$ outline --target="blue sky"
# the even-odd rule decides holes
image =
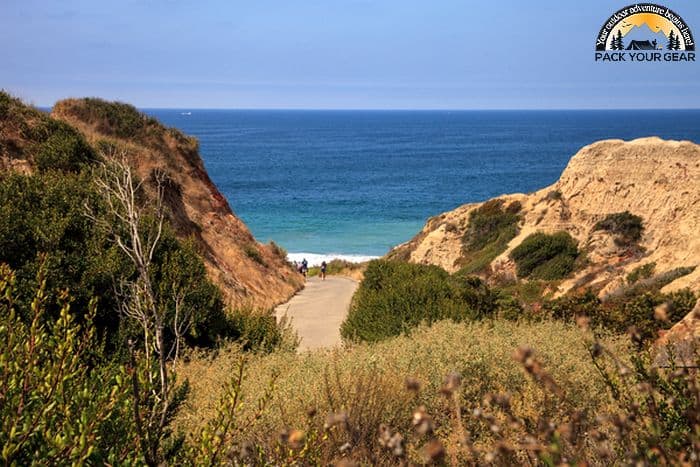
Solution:
[[[589,0],[584,2],[506,0],[474,2],[463,0],[140,0],[0,0],[0,86],[35,105],[49,105],[63,97],[91,95],[130,102],[140,107],[229,108],[530,109],[571,108],[700,108],[700,63],[628,63],[624,64],[594,63],[593,54],[596,34],[609,15],[632,1]],[[683,16],[700,38],[700,1],[679,0],[662,3]]]

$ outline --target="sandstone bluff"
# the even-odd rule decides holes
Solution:
[[[508,254],[532,233],[566,231],[575,239],[586,256],[586,264],[570,277],[556,284],[555,295],[589,287],[597,291],[602,298],[624,287],[627,275],[640,266],[653,263],[657,275],[681,268],[692,269],[700,264],[700,145],[685,141],[668,141],[652,137],[625,142],[621,140],[606,140],[584,147],[573,157],[557,182],[532,194],[511,194],[497,197],[506,203],[519,202],[522,207],[516,235],[479,275],[492,279],[515,276],[515,267]],[[408,242],[395,248],[388,256],[405,258],[412,262],[438,265],[451,272],[459,271],[463,252],[463,237],[469,226],[470,213],[485,203],[467,204],[429,219],[421,232]],[[644,231],[635,251],[617,246],[612,234],[594,228],[606,215],[626,211],[643,218]],[[700,289],[700,267],[675,279],[664,287],[665,292],[687,287],[696,290]]]

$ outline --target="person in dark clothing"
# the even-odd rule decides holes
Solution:
[[[308,271],[308,263],[306,259],[305,258],[302,260],[301,267],[301,272],[303,275],[305,279],[306,279]]]
[[[326,276],[327,263],[324,260],[321,264],[320,269],[320,274],[321,280],[325,280]]]

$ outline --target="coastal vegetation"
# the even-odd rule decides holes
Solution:
[[[15,300],[23,304],[31,303],[37,284],[36,279],[40,266],[44,268],[44,279],[47,283],[48,313],[55,317],[60,310],[56,299],[64,291],[69,290],[76,310],[86,310],[89,302],[95,298],[99,301],[94,323],[111,351],[122,348],[126,338],[133,333],[131,326],[112,311],[118,308],[119,297],[118,284],[133,278],[137,271],[110,238],[110,234],[85,214],[88,206],[93,214],[107,221],[109,214],[98,192],[91,168],[79,173],[67,173],[52,170],[29,175],[9,174],[0,180],[0,260],[12,268],[17,276]],[[178,283],[183,290],[182,307],[197,310],[184,338],[194,345],[213,345],[216,340],[233,332],[219,291],[208,279],[203,265],[192,244],[178,240],[168,225],[163,228],[161,238],[153,253],[153,263],[150,273],[155,289],[164,291]],[[165,299],[163,306],[173,308],[172,298]],[[154,221],[147,216],[142,220],[146,224]]]
[[[517,235],[518,230],[517,226],[520,219],[519,214],[522,205],[515,200],[506,206],[503,200],[495,199],[484,203],[470,213],[468,226],[462,238],[462,257],[459,261],[462,273],[471,274],[483,271],[497,256],[506,250],[509,241]]]
[[[366,263],[356,263],[340,259],[333,259],[327,263],[326,273],[329,275],[343,275],[353,277],[357,277],[362,275],[362,273],[366,267]],[[320,266],[311,266],[308,271],[308,276],[311,277],[316,276],[320,274]]]
[[[162,149],[166,133],[158,123],[130,106],[93,99],[66,102],[62,108],[96,124],[107,140],[55,119],[0,92],[0,297],[0,455],[5,465],[318,465],[645,464],[694,463],[700,454],[700,405],[695,354],[690,351],[690,365],[678,366],[671,346],[665,364],[658,364],[656,338],[693,310],[698,296],[688,288],[663,293],[663,286],[694,271],[693,267],[660,268],[654,260],[632,269],[617,290],[588,287],[557,295],[559,283],[572,274],[583,254],[568,232],[533,233],[510,252],[518,276],[507,279],[475,277],[515,239],[523,215],[520,202],[490,201],[471,211],[466,232],[459,238],[465,263],[453,274],[437,266],[382,259],[361,266],[329,262],[328,273],[360,272],[364,275],[341,331],[346,343],[337,349],[297,354],[297,336],[265,310],[244,303],[232,308],[212,276],[198,228],[190,228],[166,197],[187,191],[155,167],[139,176],[128,161],[129,139]],[[287,254],[278,244],[261,245],[240,231],[239,259],[270,272]],[[643,229],[641,217],[624,212],[607,216],[596,225],[626,246],[639,243]],[[188,155],[195,154],[197,141],[171,130]],[[201,198],[218,200],[214,191]]]
[[[639,266],[635,268],[626,276],[626,280],[629,285],[632,285],[636,283],[641,279],[649,279],[653,274],[655,270],[656,266],[656,262],[651,262]]]
[[[138,338],[140,326],[127,319],[118,311],[124,302],[127,284],[134,282],[139,274],[138,266],[121,246],[131,247],[142,238],[153,237],[147,274],[157,306],[171,313],[176,309],[186,317],[182,335],[169,330],[166,339],[181,338],[187,346],[213,347],[220,339],[242,339],[255,347],[265,342],[267,346],[279,341],[279,333],[270,314],[249,310],[227,310],[220,290],[209,279],[197,244],[190,239],[178,237],[170,221],[172,215],[163,204],[165,177],[155,172],[150,180],[139,180],[126,165],[114,160],[116,153],[105,149],[105,141],[99,140],[93,148],[77,129],[23,104],[5,93],[0,93],[0,131],[4,148],[14,148],[10,155],[28,163],[29,171],[23,172],[7,171],[0,176],[0,261],[13,269],[13,300],[22,309],[29,310],[39,284],[37,280],[40,270],[46,298],[44,316],[57,319],[62,307],[59,297],[70,295],[70,305],[79,313],[85,313],[95,301],[95,315],[92,319],[105,359],[127,355],[127,340]],[[142,135],[144,126],[157,124],[128,105],[88,99],[84,111],[103,122],[104,129],[115,134],[137,136]],[[132,206],[124,206],[111,197],[117,189],[128,190],[133,194]],[[125,208],[138,215],[131,224],[125,222]],[[110,186],[107,182],[131,180],[121,186]],[[137,236],[128,236],[130,231],[137,231]]]
[[[443,321],[415,328],[410,334],[327,352],[300,354],[281,350],[268,354],[247,352],[239,344],[228,344],[215,352],[191,351],[170,369],[175,393],[161,435],[145,439],[147,424],[134,414],[135,402],[144,410],[156,403],[147,396],[154,387],[143,351],[133,352],[130,362],[97,363],[93,307],[78,319],[65,295],[58,320],[46,319],[43,275],[30,310],[23,310],[12,300],[15,280],[6,266],[1,272],[0,332],[7,346],[2,354],[2,430],[3,459],[10,463],[39,458],[62,463],[204,464],[293,464],[366,463],[389,465],[402,461],[455,464],[493,462],[509,463],[586,460],[590,462],[659,461],[664,458],[681,460],[694,455],[698,404],[695,375],[687,370],[651,367],[647,350],[635,351],[624,335],[604,333],[599,339],[585,327],[550,319],[526,322],[496,319],[460,322]],[[134,387],[145,398],[134,399]]]
[[[341,335],[350,340],[373,342],[406,333],[421,324],[430,324],[439,320],[450,319],[457,322],[478,319],[494,313],[496,297],[479,278],[451,275],[439,267],[384,260],[373,260],[367,267],[364,274],[364,279],[355,295],[347,318],[341,328]]]
[[[72,101],[67,101],[71,109],[81,121],[97,122],[97,129],[100,133],[121,138],[142,140],[155,132],[148,130],[159,125],[157,120],[147,116],[128,103],[110,102],[96,98],[86,98],[80,100],[80,105],[70,105]]]
[[[555,300],[544,302],[544,308],[550,317],[556,319],[562,319],[572,322],[581,317],[588,319],[594,329],[604,332],[614,332],[620,334],[627,332],[632,332],[637,343],[641,345],[647,345],[657,338],[660,330],[668,329],[671,325],[679,321],[693,309],[698,298],[692,291],[685,289],[666,294],[652,289],[646,289],[645,291],[629,296],[618,297],[604,301],[599,298],[589,290],[582,294],[565,296]]]
[[[540,232],[531,235],[526,238],[510,253],[510,257],[515,261],[517,274],[521,278],[526,278],[548,280],[554,280],[566,277],[573,271],[579,252],[576,241],[567,232],[561,231],[550,235]]]
[[[84,137],[78,130],[63,122],[51,118],[46,114],[25,105],[17,99],[0,90],[0,111],[1,129],[4,137],[0,143],[0,153],[14,160],[27,160],[39,171],[56,170],[60,171],[75,172],[99,159],[97,153],[86,141]]]
[[[642,217],[632,214],[628,211],[609,214],[606,217],[595,224],[594,230],[602,230],[614,235],[615,242],[618,246],[625,247],[631,246],[640,240],[644,229]]]
[[[442,320],[458,322],[497,318],[514,321],[531,322],[546,320],[562,320],[570,324],[583,317],[590,321],[591,329],[600,334],[612,332],[622,335],[633,328],[639,343],[646,346],[657,336],[659,331],[669,328],[692,310],[698,298],[695,293],[687,289],[665,294],[659,290],[668,282],[660,281],[649,282],[646,286],[630,288],[623,293],[601,299],[590,289],[553,299],[546,291],[557,282],[543,279],[514,284],[488,285],[477,277],[464,275],[460,272],[451,275],[439,267],[376,259],[368,264],[364,279],[354,297],[349,314],[341,329],[342,336],[351,341],[375,342],[399,335],[410,334],[415,328]]]

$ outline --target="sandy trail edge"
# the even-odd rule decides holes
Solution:
[[[309,278],[305,288],[300,291],[288,302],[275,308],[275,315],[278,320],[286,314],[291,321],[291,325],[297,332],[301,340],[298,350],[300,352],[322,348],[329,348],[341,344],[340,326],[347,314],[352,297],[358,286],[358,282],[346,277],[336,276],[330,276],[323,282],[317,277]]]

